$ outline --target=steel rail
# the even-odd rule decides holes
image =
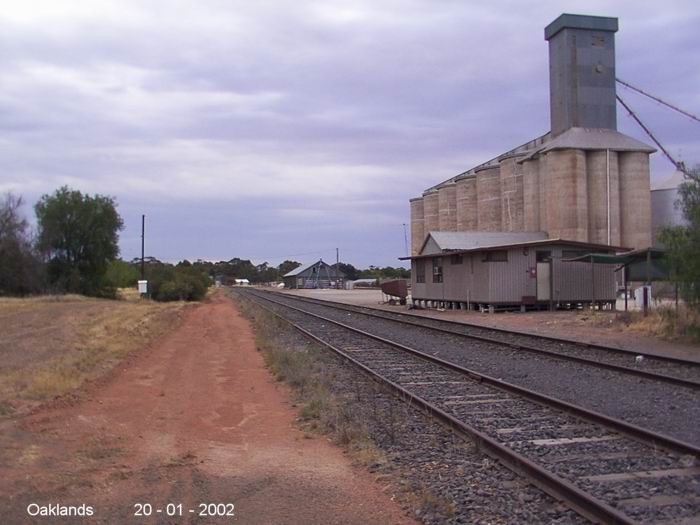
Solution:
[[[507,334],[541,339],[561,343],[565,343],[582,347],[628,354],[634,356],[641,355],[647,358],[660,360],[693,366],[700,367],[700,363],[676,357],[664,356],[600,344],[583,342],[567,338],[507,329],[499,327],[481,325],[474,323],[429,317],[406,312],[394,312],[365,305],[357,305],[324,299],[301,296],[280,292],[275,292],[268,290],[255,290],[266,293],[277,294],[281,296],[295,298],[303,301],[316,302],[320,304],[328,303],[345,307],[352,307],[388,313],[388,314],[444,323],[459,326],[465,326]]]
[[[644,428],[568,402],[495,378],[399,343],[345,324],[318,314],[265,297],[261,297],[254,292],[247,292],[272,303],[297,311],[343,328],[355,333],[362,335],[458,372],[480,381],[529,399],[534,402],[549,406],[611,428],[649,445],[662,448],[679,453],[700,456],[700,447]]]
[[[404,316],[412,317],[427,322],[447,323],[486,330],[498,331],[509,335],[537,338],[542,336],[520,332],[432,318],[408,314],[401,312],[391,312],[366,306],[352,305],[337,302],[304,297],[299,297],[286,294],[279,294],[290,299],[348,311],[386,320],[472,339],[548,356],[552,358],[579,362],[591,366],[665,382],[698,390],[700,386],[700,382],[671,375],[603,362],[579,356],[570,355],[532,346],[525,344],[513,343],[480,335],[470,334],[408,320],[391,318],[381,314]],[[542,339],[592,348],[613,353],[622,351],[645,356],[650,360],[665,361],[692,366],[700,366],[692,362],[661,357],[648,354],[636,353],[627,350],[610,347],[587,345],[564,339],[551,338],[543,335]],[[367,312],[357,310],[372,310]]]
[[[260,298],[293,310],[296,310],[343,327],[373,339],[379,340],[397,348],[407,350],[422,357],[433,357],[372,335],[315,314],[248,292],[245,296],[252,296],[257,298],[256,304],[271,314],[287,323],[310,339],[333,351],[357,367],[380,384],[388,387],[401,399],[421,408],[444,424],[462,434],[475,443],[490,456],[496,459],[507,468],[526,479],[554,498],[567,503],[570,508],[583,516],[596,522],[625,525],[633,525],[637,523],[621,512],[533,462],[515,451],[506,447],[484,433],[447,413],[438,407],[379,374],[332,344],[320,338],[304,328],[259,302]],[[465,370],[472,379],[479,380],[479,375]],[[445,362],[443,364],[455,369],[461,368]],[[441,362],[436,357],[430,361]],[[490,378],[499,383],[501,381]]]

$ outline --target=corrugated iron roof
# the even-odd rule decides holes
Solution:
[[[479,169],[498,166],[501,159],[512,156],[519,156],[521,161],[555,149],[571,149],[625,151],[637,151],[653,153],[656,149],[640,141],[614,130],[599,128],[584,128],[574,127],[553,138],[549,132],[493,158],[468,170],[439,183],[427,189],[429,191],[454,181],[458,177],[473,174]]]
[[[569,129],[535,149],[528,155],[520,160],[526,160],[540,154],[559,149],[605,150],[618,151],[633,151],[653,153],[656,149],[640,141],[614,130],[599,128],[585,128],[575,127]]]
[[[314,262],[306,264],[302,264],[296,268],[287,273],[282,276],[283,278],[288,277],[293,277],[311,268],[320,264],[324,267],[326,266],[332,269],[335,265],[335,263],[331,264],[327,263],[321,259]],[[344,276],[343,272],[339,272],[340,276]]]
[[[430,232],[420,249],[421,255],[430,237],[433,239],[441,251],[450,250],[462,250],[485,246],[489,246],[501,244],[510,244],[522,242],[548,239],[546,232],[495,232],[473,231],[457,232],[436,231]]]
[[[496,244],[488,246],[482,246],[466,249],[449,250],[439,254],[423,254],[415,256],[405,257],[400,257],[399,260],[409,260],[430,258],[438,256],[446,256],[458,254],[483,251],[498,250],[510,248],[524,247],[535,247],[559,244],[569,246],[573,246],[586,249],[607,252],[625,252],[629,251],[629,247],[614,246],[555,238],[551,239],[538,240],[510,243]]]
[[[312,267],[313,266],[317,265],[317,264],[322,261],[314,261],[316,262],[305,264],[307,263],[302,263],[301,265],[285,274],[282,276],[283,278],[288,277],[293,277]]]

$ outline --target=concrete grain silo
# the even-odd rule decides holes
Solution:
[[[661,246],[658,237],[659,231],[665,227],[674,226],[686,226],[688,223],[683,214],[682,209],[676,204],[680,197],[679,190],[679,186],[686,181],[682,172],[677,171],[653,187],[651,192],[652,220],[652,229],[654,245]]]
[[[414,255],[418,254],[425,237],[424,228],[424,210],[423,197],[415,198],[410,200],[411,212],[411,254]]]
[[[455,178],[456,186],[457,222],[457,231],[472,231],[477,230],[478,225],[477,218],[476,178],[473,174],[464,174]]]
[[[610,150],[586,151],[587,182],[588,190],[588,241],[594,243],[621,246],[620,228],[620,203],[618,167],[618,153]]]
[[[416,238],[425,236],[431,231],[543,232],[549,237],[593,244],[641,249],[651,245],[651,204],[649,156],[655,149],[617,131],[615,63],[615,37],[618,27],[617,18],[563,14],[544,29],[549,51],[550,131],[440,184],[423,193],[424,224],[416,223]]]
[[[483,231],[501,231],[501,200],[500,177],[500,171],[497,165],[495,166],[488,166],[475,170],[476,174],[477,214],[477,229]]]
[[[448,182],[438,188],[439,225],[439,231],[457,231],[456,202],[456,186],[454,182]]]
[[[651,246],[651,195],[649,179],[649,156],[647,152],[621,152],[618,157],[620,189],[620,233],[622,245],[632,247],[646,247]]]
[[[535,232],[544,230],[540,225],[540,158],[534,158],[529,160],[522,162],[523,178],[523,231]]]
[[[588,242],[588,235],[586,161],[585,151],[577,149],[564,149],[550,151],[546,156],[547,176],[545,183],[546,201],[546,222],[545,229],[551,237],[584,242]]]
[[[424,229],[424,236],[433,231],[439,231],[439,201],[438,190],[434,189],[432,190],[427,190],[423,195],[424,223],[423,225]]]
[[[514,155],[502,157],[499,164],[500,178],[501,200],[501,230],[509,232],[518,232],[523,231],[524,227],[523,216],[523,170],[522,163],[515,162],[519,157]]]

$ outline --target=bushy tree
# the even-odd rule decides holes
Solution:
[[[689,174],[688,180],[679,187],[679,205],[687,222],[685,226],[668,227],[661,232],[660,239],[667,249],[667,255],[676,278],[678,281],[681,294],[688,305],[695,310],[700,311],[700,166],[696,166]]]
[[[41,266],[32,244],[27,221],[20,213],[20,209],[23,204],[23,199],[8,192],[0,201],[0,295],[24,295],[38,292],[41,287]]]
[[[64,186],[51,195],[44,195],[35,206],[38,225],[38,248],[47,262],[47,277],[50,285],[60,291],[78,293],[94,296],[114,296],[114,289],[106,279],[106,274],[109,264],[119,255],[118,240],[118,233],[123,227],[123,222],[116,209],[116,204],[113,198],[99,195],[90,196]]]
[[[105,276],[108,283],[112,286],[118,288],[124,288],[136,286],[138,280],[140,275],[138,266],[132,263],[127,262],[120,259],[116,259],[109,263]]]
[[[339,263],[339,268],[340,272],[344,275],[347,280],[357,280],[359,277],[359,270],[351,264],[347,263]]]
[[[198,301],[203,299],[211,282],[209,276],[196,266],[187,261],[183,261],[176,266],[163,263],[155,263],[148,266],[146,276],[149,282],[149,291],[152,298],[158,301],[175,301],[179,300],[190,301]]]
[[[286,260],[277,266],[278,274],[279,278],[302,265],[300,262],[290,260]]]

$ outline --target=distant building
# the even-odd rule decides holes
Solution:
[[[355,288],[362,288],[377,287],[377,278],[366,278],[364,279],[358,279],[350,281],[346,281],[345,286],[346,289],[351,290]]]
[[[345,275],[337,269],[336,265],[330,265],[320,260],[310,264],[303,264],[283,276],[285,288],[307,288],[311,289],[322,288],[344,288]]]
[[[683,216],[682,211],[676,204],[679,198],[678,188],[685,180],[684,176],[681,171],[677,171],[655,186],[651,192],[652,222],[652,229],[655,247],[661,245],[658,239],[658,235],[661,229],[667,226],[687,225],[687,222]]]
[[[237,286],[248,286],[250,285],[250,281],[247,279],[236,278],[235,280],[234,278],[234,284]]]

